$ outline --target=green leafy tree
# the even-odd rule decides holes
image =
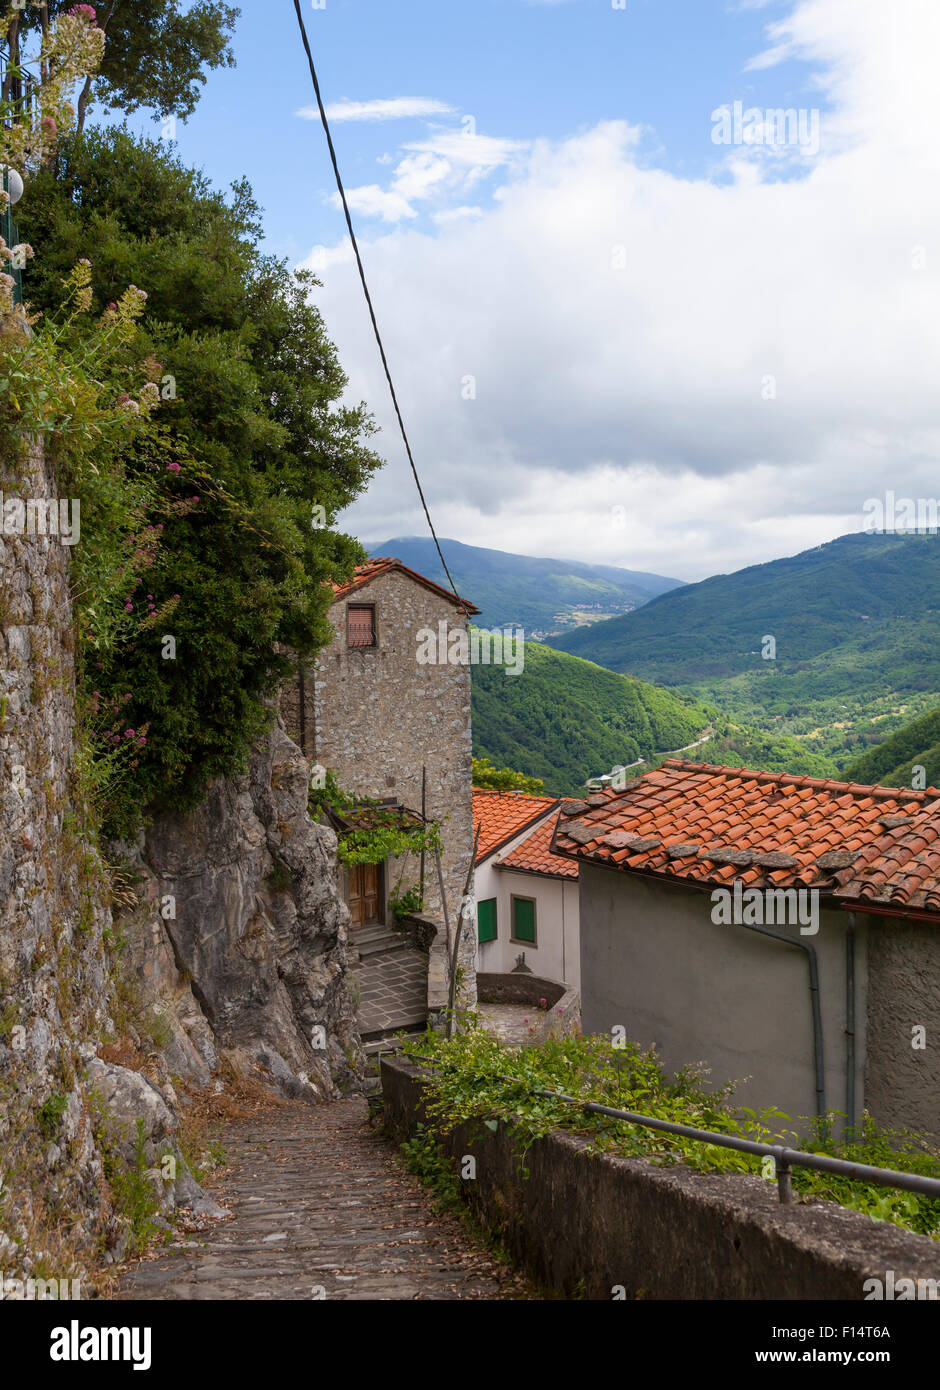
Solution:
[[[284,647],[309,657],[330,637],[328,579],[348,577],[363,554],[357,542],[331,529],[337,514],[362,490],[381,461],[367,444],[375,428],[365,406],[341,403],[347,382],[310,293],[318,282],[260,251],[259,211],[245,182],[226,199],[156,144],[113,129],[62,140],[21,201],[21,230],[48,249],[28,277],[27,295],[34,308],[48,312],[57,303],[68,268],[84,257],[92,262],[92,312],[101,312],[130,283],[147,287],[148,297],[133,348],[138,360],[149,362],[151,389],[161,398],[155,416],[176,453],[163,467],[168,497],[153,523],[162,526],[162,544],[150,570],[127,585],[124,608],[136,626],[112,648],[87,653],[85,683],[107,705],[120,701],[128,727],[150,726],[134,775],[139,803],[185,807],[199,800],[211,778],[244,768],[250,748],[270,717],[266,705],[292,667]],[[128,474],[152,468],[152,458],[139,453],[127,459]],[[171,623],[154,627],[150,615],[174,604]],[[83,511],[83,529],[92,545],[96,518]]]
[[[74,0],[42,0],[12,14],[7,27],[7,42],[14,57],[29,57],[31,35],[46,34],[58,16],[76,11],[89,11],[105,37],[104,55],[97,73],[85,80],[78,99],[78,129],[83,131],[88,107],[94,102],[129,113],[147,106],[163,117],[175,114],[185,120],[195,109],[205,77],[205,70],[235,66],[229,40],[240,10],[219,0],[200,0],[186,7],[177,0],[104,0],[96,6],[74,4]]]
[[[507,768],[497,769],[486,757],[478,758],[474,757],[472,761],[473,769],[473,786],[481,789],[518,790],[532,794],[541,794],[544,790],[544,783],[542,779],[528,776]]]

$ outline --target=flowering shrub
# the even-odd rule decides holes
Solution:
[[[38,112],[8,101],[0,105],[3,122],[2,143],[4,160],[25,176],[47,158],[58,137],[75,127],[75,109],[69,98],[77,83],[96,72],[104,54],[105,34],[97,25],[95,9],[87,5],[77,5],[57,18],[41,38],[38,53],[19,60],[21,64],[36,65],[41,75],[36,96]],[[4,34],[9,32],[20,11],[10,7],[0,21]],[[0,203],[8,203],[8,195],[0,195]],[[15,51],[10,62],[18,63]]]

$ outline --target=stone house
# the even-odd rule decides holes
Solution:
[[[451,648],[440,642],[441,661],[428,661],[426,634],[467,633],[470,616],[480,610],[390,557],[377,557],[357,569],[350,583],[335,587],[329,615],[334,631],[332,641],[321,650],[314,668],[300,671],[281,691],[281,710],[288,732],[299,743],[314,769],[330,769],[344,790],[420,816],[423,801],[426,818],[441,822],[443,877],[451,928],[455,922],[473,854],[470,667],[466,662],[448,660]],[[420,868],[413,855],[376,866],[354,866],[345,872],[345,891],[355,928],[390,922],[389,897],[418,883]],[[425,864],[425,914],[441,918],[441,902],[435,860],[429,854]],[[462,964],[472,968],[476,959],[472,940],[462,950]]]
[[[569,858],[551,853],[551,842],[558,816],[559,799],[516,792],[474,788],[473,797],[474,826],[480,826],[475,872],[479,971],[494,974],[512,972],[520,954],[533,974],[578,988],[580,975],[579,940],[578,865]]]
[[[580,865],[581,988],[584,1032],[607,1033],[618,1027],[640,1045],[655,1044],[668,1071],[704,1061],[714,1084],[737,1080],[737,1104],[781,1109],[805,1134],[815,1113],[831,1108],[856,1122],[865,1110],[883,1125],[940,1137],[940,792],[899,790],[670,760],[616,792],[609,789],[563,805],[551,850]]]

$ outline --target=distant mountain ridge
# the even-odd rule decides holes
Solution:
[[[891,655],[899,640],[899,622],[924,624],[923,665],[934,673],[921,689],[931,689],[938,662],[934,650],[935,616],[940,608],[940,536],[921,533],[855,533],[793,556],[712,578],[665,593],[638,610],[552,638],[550,645],[615,670],[668,686],[707,683],[754,671],[783,670],[850,643],[885,652],[885,677],[890,679]],[[769,635],[776,643],[776,665],[762,657],[762,646]]]
[[[659,575],[611,566],[535,557],[466,545],[451,539],[441,539],[441,548],[458,591],[482,610],[477,622],[488,627],[518,625],[534,636],[560,630],[596,615],[597,619],[643,605],[659,595],[680,586],[680,581]],[[401,537],[368,546],[371,555],[394,555],[405,564],[438,583],[448,584],[432,538]]]

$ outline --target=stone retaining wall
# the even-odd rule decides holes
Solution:
[[[550,1290],[594,1299],[861,1300],[866,1279],[905,1278],[940,1281],[940,1243],[829,1203],[779,1205],[775,1185],[755,1176],[702,1175],[682,1166],[658,1168],[646,1160],[587,1154],[587,1141],[558,1130],[534,1142],[524,1154],[528,1178],[522,1176],[519,1151],[505,1122],[495,1131],[463,1125],[446,1138],[445,1147],[455,1160],[471,1153],[476,1159],[476,1180],[464,1183],[466,1198],[524,1268]],[[422,1072],[412,1064],[398,1059],[382,1059],[382,1081],[386,1121],[392,1133],[406,1137],[424,1120]]]

